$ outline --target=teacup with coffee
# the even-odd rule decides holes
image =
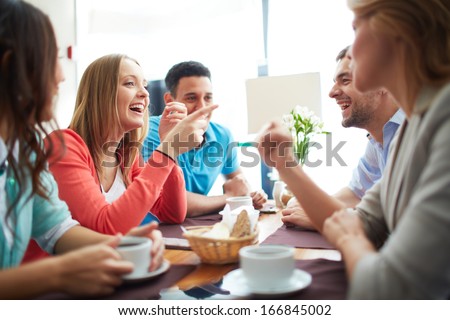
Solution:
[[[253,202],[251,197],[249,196],[239,196],[235,197],[230,197],[226,199],[226,204],[228,204],[231,211],[232,210],[233,210],[240,207],[249,206],[253,206]]]
[[[262,291],[290,287],[295,270],[294,247],[279,245],[257,245],[255,246],[248,246],[240,249],[239,253],[240,259],[240,266],[247,283],[250,289]]]
[[[124,279],[133,279],[145,276],[148,272],[151,262],[151,250],[152,242],[149,238],[141,237],[124,236],[121,239],[119,244],[116,249],[123,259],[129,261],[133,263],[134,267],[132,272],[123,276]]]

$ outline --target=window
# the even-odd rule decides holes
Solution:
[[[186,60],[197,60],[205,64],[212,72],[215,100],[220,106],[212,119],[229,127],[238,141],[247,139],[247,125],[245,79],[257,77],[258,63],[264,59],[261,0],[130,0],[126,2],[119,0],[77,1],[78,63],[78,78],[82,74],[87,65],[97,57],[111,53],[124,53],[136,58],[144,69],[148,80],[162,79],[173,64]],[[365,134],[357,129],[342,129],[340,123],[340,112],[332,99],[327,97],[335,67],[335,56],[342,48],[351,43],[353,36],[351,25],[352,17],[345,0],[271,0],[269,4],[268,60],[270,75],[281,75],[320,71],[322,87],[322,117],[328,130],[334,132],[333,141],[348,141],[340,153],[348,166],[343,168],[334,162],[332,168],[323,166],[310,172],[314,179],[328,192],[334,192],[349,181],[351,170],[364,150]],[[257,174],[260,170],[251,170]]]

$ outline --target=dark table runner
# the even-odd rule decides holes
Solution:
[[[139,283],[135,283],[125,284],[116,289],[115,293],[109,296],[101,297],[101,299],[119,300],[120,299],[136,300],[141,299],[159,299],[159,294],[162,289],[168,288],[176,284],[176,283],[194,270],[197,267],[193,265],[172,265],[168,271],[162,275]],[[47,294],[37,298],[40,300],[75,299],[67,294],[57,293],[52,294]]]
[[[311,260],[295,260],[295,267],[311,274],[312,278],[311,284],[305,289],[286,295],[278,295],[272,297],[268,295],[256,296],[258,295],[247,297],[247,299],[268,299],[297,300],[339,300],[346,299],[346,295],[348,286],[344,263],[341,261],[336,261],[324,259],[315,259]]]
[[[296,261],[296,267],[305,271],[312,275],[312,282],[310,286],[303,290],[298,292],[288,299],[318,300],[329,300],[346,299],[346,294],[348,286],[344,263],[341,261],[335,261],[323,259],[315,259],[313,260],[300,260]]]
[[[316,259],[312,260],[295,260],[295,267],[305,271],[312,275],[312,283],[305,289],[285,294],[268,295],[270,294],[241,296],[239,293],[238,283],[228,281],[228,274],[217,283],[212,284],[210,288],[197,287],[185,292],[180,290],[162,294],[162,299],[172,299],[176,300],[189,298],[188,296],[200,299],[216,300],[217,299],[238,299],[291,300],[335,300],[346,299],[346,295],[348,287],[344,263],[341,261],[335,261],[324,259]],[[218,293],[219,289],[211,290],[211,289],[217,287],[226,292]],[[234,264],[232,268],[239,268],[239,264]]]
[[[197,266],[191,265],[172,265],[168,272],[163,275],[152,280],[147,281],[142,283],[131,284],[122,286],[116,291],[116,293],[106,299],[126,299],[130,300],[141,299],[156,299],[160,298],[159,293],[162,289],[168,288],[176,284],[180,280],[192,272]]]
[[[262,242],[262,244],[281,244],[288,245],[299,248],[326,249],[335,249],[335,247],[328,242],[321,234],[315,231],[308,230],[297,228],[287,227],[284,225]]]
[[[312,260],[297,260],[295,263],[296,267],[310,273],[312,277],[312,283],[306,288],[297,292],[286,295],[278,295],[273,297],[266,295],[259,296],[257,295],[248,297],[245,299],[263,299],[302,300],[339,300],[346,299],[346,295],[348,286],[345,270],[345,264],[341,261],[335,261],[324,259],[316,259]]]
[[[221,221],[223,216],[217,213],[218,214],[213,214],[201,216],[193,218],[186,218],[182,225],[182,226],[186,227],[195,226],[209,226]],[[182,235],[183,231],[181,229],[179,225],[160,224],[159,229],[162,233],[164,238],[173,238],[184,239]]]
[[[300,291],[284,296],[277,296],[271,297],[267,295],[261,296],[251,296],[245,298],[247,299],[281,299],[285,300],[289,299],[308,300],[330,300],[345,299],[348,286],[345,271],[345,267],[343,261],[334,261],[323,259],[316,259],[312,260],[296,260],[296,267],[305,271],[312,275],[312,283],[306,288]],[[193,265],[172,265],[168,272],[156,278],[134,284],[125,284],[118,288],[115,293],[101,299],[109,299],[113,300],[126,299],[130,300],[147,299],[156,299],[161,298],[159,294],[162,289],[169,288],[181,279],[192,272],[197,267]],[[41,296],[39,300],[48,299],[74,299],[67,294],[55,293]],[[216,298],[213,294],[210,299]],[[237,263],[235,268],[239,267]]]
[[[341,261],[335,261],[324,259],[316,259],[312,260],[295,260],[295,267],[305,271],[312,275],[312,282],[307,288],[298,291],[285,294],[280,294],[272,295],[268,294],[260,295],[240,295],[240,288],[238,283],[234,280],[229,280],[229,274],[227,274],[219,281],[206,286],[201,286],[192,288],[186,291],[178,290],[170,290],[161,293],[161,298],[169,300],[180,300],[192,298],[214,300],[221,299],[245,299],[249,300],[253,299],[276,300],[331,300],[346,299],[346,294],[348,286],[347,281],[344,263]],[[229,265],[232,270],[239,268],[239,264]]]

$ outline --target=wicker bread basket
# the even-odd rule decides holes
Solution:
[[[212,229],[212,226],[198,226],[194,227],[187,227],[187,231],[183,235],[189,242],[192,249],[200,258],[202,262],[212,264],[225,264],[239,262],[239,249],[245,246],[257,244],[258,242],[258,229],[251,235],[240,238],[216,239],[215,238],[203,237],[202,234]]]

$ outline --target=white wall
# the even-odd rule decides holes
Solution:
[[[56,117],[61,128],[67,127],[72,116],[76,94],[77,83],[76,66],[76,62],[69,60],[66,55],[68,46],[73,46],[76,42],[75,2],[75,0],[26,0],[47,14],[50,18],[54,27],[61,55],[65,56],[61,61],[65,76],[65,81],[60,84],[60,93],[56,113]]]
[[[247,135],[245,79],[257,77],[258,60],[262,55],[262,23],[259,0],[129,0],[128,5],[116,0],[77,1],[79,25],[79,75],[96,58],[109,53],[124,53],[138,60],[149,80],[163,79],[172,65],[185,60],[198,60],[211,69],[215,100],[220,106],[214,115],[214,120],[232,127],[235,136],[239,137]],[[240,117],[236,119],[236,113],[240,113]]]
[[[67,126],[72,115],[78,78],[90,62],[101,55],[118,52],[128,54],[138,59],[143,67],[149,80],[163,78],[170,66],[183,60],[198,60],[206,64],[212,70],[215,100],[220,106],[213,119],[229,127],[237,140],[247,139],[247,125],[245,80],[257,77],[257,66],[263,57],[261,28],[262,24],[260,0],[129,0],[125,2],[120,0],[29,0],[48,14],[54,23],[60,47],[64,49],[69,45],[78,44],[78,58],[76,62],[65,60],[63,64],[67,81],[62,84],[57,117],[62,128]],[[269,24],[269,75],[274,76],[313,72],[320,72],[322,101],[322,117],[325,123],[325,129],[333,132],[333,145],[341,141],[347,141],[340,153],[348,166],[344,167],[334,162],[332,166],[323,165],[318,168],[307,169],[320,186],[329,192],[334,192],[347,183],[366,142],[365,132],[358,129],[343,129],[340,124],[341,118],[340,111],[335,102],[327,96],[332,83],[335,66],[335,57],[340,49],[351,43],[353,37],[351,12],[346,8],[346,0],[271,0]]]

